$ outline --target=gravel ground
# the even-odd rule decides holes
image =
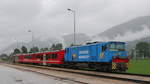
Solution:
[[[133,83],[125,81],[114,80],[103,78],[99,78],[88,76],[87,76],[76,74],[64,72],[51,70],[46,70],[38,68],[25,67],[23,66],[9,65],[11,67],[18,68],[26,70],[32,70],[33,71],[42,73],[47,74],[53,77],[55,76],[55,78],[59,79],[59,78],[63,78],[64,80],[61,79],[62,81],[66,80],[64,81],[68,80],[79,81],[84,83],[93,84],[135,84],[137,83]],[[77,83],[68,82],[67,83],[71,84],[75,84]],[[58,83],[48,83],[51,84],[60,84]]]

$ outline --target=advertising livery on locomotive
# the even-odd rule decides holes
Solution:
[[[128,68],[128,64],[129,60],[127,54],[126,48],[125,47],[125,43],[123,42],[98,42],[100,43],[86,44],[88,45],[75,46],[69,47],[64,50],[60,50],[51,52],[33,53],[29,54],[21,54],[14,56],[14,62],[23,63],[41,64],[44,65],[65,67],[78,68],[88,68],[97,70],[102,71],[126,71]]]

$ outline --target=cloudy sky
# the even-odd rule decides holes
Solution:
[[[15,42],[16,42],[16,38],[20,43],[20,41],[27,42],[31,40],[31,32],[28,32],[28,30],[31,30],[36,38],[52,38],[58,37],[56,38],[61,38],[62,35],[69,34],[73,32],[73,16],[71,12],[67,11],[67,8],[75,9],[76,13],[77,32],[81,33],[85,33],[88,35],[94,35],[110,28],[113,26],[129,20],[139,16],[143,16],[150,15],[150,0],[0,0],[0,47],[3,48]]]

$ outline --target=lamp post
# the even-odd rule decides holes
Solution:
[[[72,44],[76,45],[76,14],[75,10],[70,9],[66,9],[69,11],[73,13],[74,19],[74,43]]]
[[[34,43],[33,42],[34,36],[32,31],[30,30],[27,31],[30,32],[31,32],[32,36],[32,49],[34,47]]]
[[[137,56],[137,52],[136,48],[133,48],[133,55],[134,55],[133,57],[136,61]]]
[[[15,40],[17,44],[16,43],[16,48],[20,48],[18,46],[18,38],[17,40],[15,36],[14,40]]]

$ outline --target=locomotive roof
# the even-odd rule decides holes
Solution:
[[[83,45],[79,45],[68,47],[69,48],[77,47],[84,46],[93,45],[101,43],[124,43],[126,42],[116,41],[111,41],[105,42],[101,42],[95,41],[97,42],[93,42]]]

